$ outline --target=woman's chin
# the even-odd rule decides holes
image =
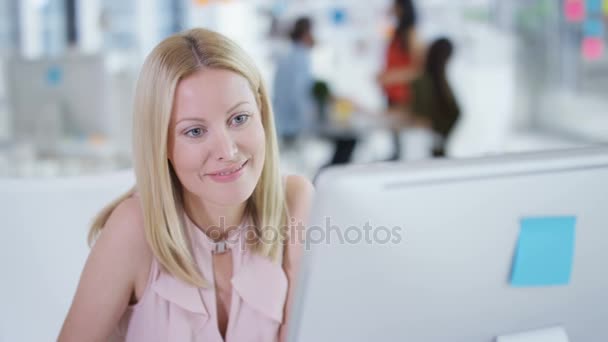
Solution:
[[[235,206],[240,205],[244,203],[250,198],[253,193],[255,188],[255,184],[241,184],[232,186],[230,185],[222,184],[222,185],[215,187],[214,195],[209,199],[217,204],[223,206]],[[210,197],[208,188],[204,190],[206,190],[205,197]]]
[[[214,198],[214,202],[218,205],[225,207],[232,207],[241,205],[245,203],[250,197],[252,193],[248,193],[242,192],[244,193],[225,193],[221,195]]]

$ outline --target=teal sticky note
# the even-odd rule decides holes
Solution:
[[[602,20],[596,19],[589,19],[584,23],[583,27],[584,35],[587,37],[602,37],[604,32],[604,25]]]
[[[586,0],[585,6],[586,8],[586,12],[589,14],[601,14],[602,12],[602,0]]]
[[[567,285],[570,281],[573,262],[575,239],[575,228],[576,218],[572,216],[565,216],[561,217],[547,217],[525,218],[521,220],[520,232],[511,273],[511,285],[516,287]]]
[[[46,82],[48,85],[55,86],[59,85],[62,81],[63,75],[63,71],[61,67],[57,66],[52,66],[47,70],[46,77]]]

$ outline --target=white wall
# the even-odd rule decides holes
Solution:
[[[94,176],[59,179],[0,179],[0,216],[2,220],[0,246],[0,267],[2,274],[0,285],[0,340],[13,341],[55,341],[73,297],[82,268],[89,251],[86,242],[88,228],[94,215],[112,199],[129,189],[135,183],[131,170],[116,173]]]

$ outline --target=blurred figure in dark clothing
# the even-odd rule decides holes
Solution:
[[[459,106],[447,79],[446,70],[447,64],[453,52],[453,44],[446,38],[441,38],[434,41],[428,50],[423,75],[412,84],[413,92],[412,111],[415,115],[425,119],[429,126],[437,135],[438,139],[433,150],[433,156],[437,157],[441,157],[445,156],[445,149],[446,143],[461,113]]]

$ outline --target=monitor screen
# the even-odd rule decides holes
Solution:
[[[95,134],[108,135],[110,127],[109,118],[112,118],[107,111],[107,81],[103,57],[98,55],[71,54],[61,57],[30,60],[22,58],[9,59],[6,68],[9,103],[13,139],[18,142],[25,141],[35,142],[37,149],[41,150],[50,149],[62,139],[86,139]]]
[[[352,166],[330,169],[320,175],[311,220],[307,229],[306,247],[290,323],[290,341],[361,341],[490,342],[502,335],[558,326],[563,327],[571,341],[608,341],[606,322],[608,315],[608,276],[604,270],[608,254],[608,147],[599,147],[464,160],[442,160],[411,163]],[[531,239],[528,227],[540,222],[545,235]],[[535,253],[550,254],[546,264],[535,264]],[[565,224],[569,235],[563,235],[559,224]],[[556,271],[561,278],[544,277]],[[562,245],[553,250],[556,238]],[[554,263],[569,259],[553,269]]]

